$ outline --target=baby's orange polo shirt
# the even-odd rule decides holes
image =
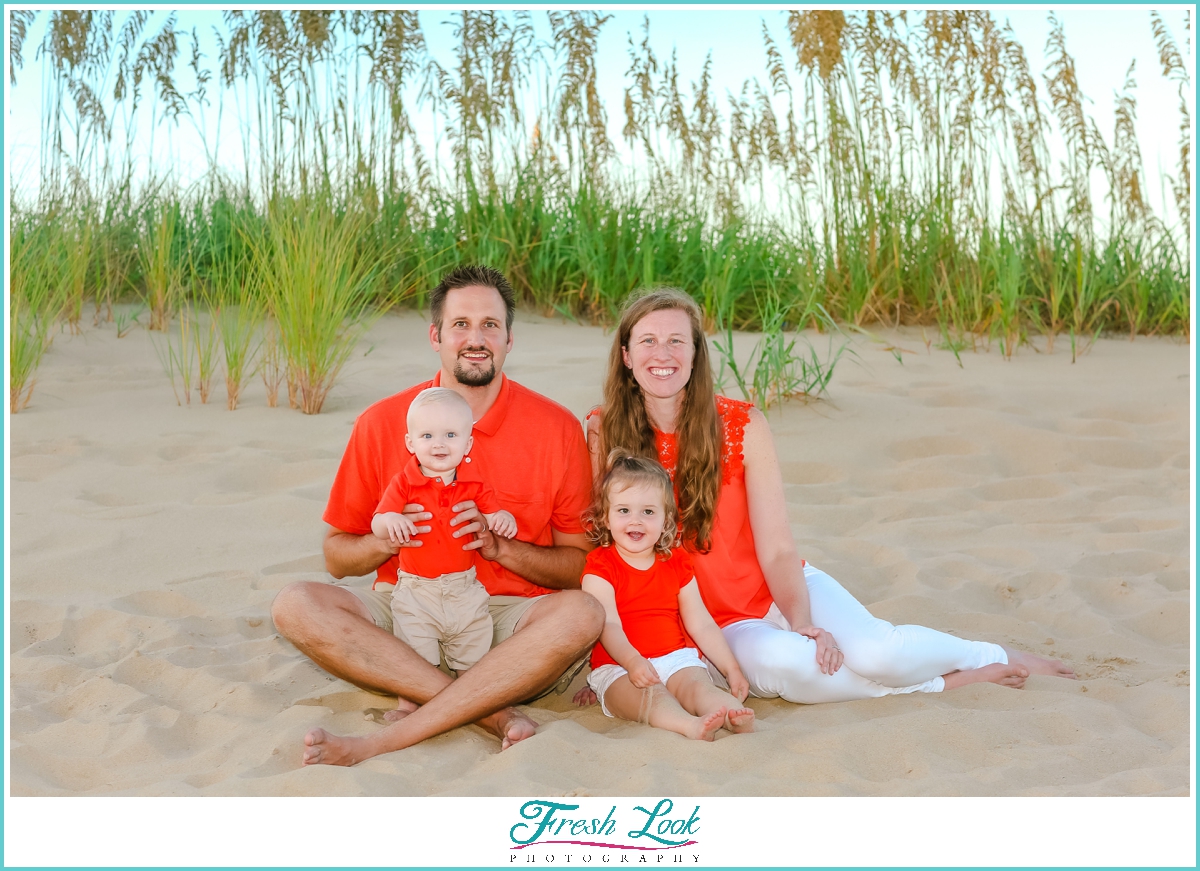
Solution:
[[[553,532],[584,533],[581,516],[590,503],[591,468],[581,423],[568,409],[502,375],[503,382],[495,404],[474,424],[471,456],[495,492],[498,505],[513,514],[518,525],[517,539],[542,546],[553,545]],[[440,371],[435,378],[370,405],[356,420],[330,493],[323,520],[338,530],[359,535],[370,534],[372,518],[389,481],[402,470],[412,455],[404,444],[407,409],[420,390],[440,384]],[[479,579],[491,595],[538,596],[552,591],[532,583],[492,561],[477,559],[475,563]],[[376,583],[395,583],[397,559],[392,557],[378,568]]]
[[[474,552],[462,549],[473,537],[454,538],[452,534],[455,529],[450,522],[455,513],[451,506],[470,500],[474,501],[481,512],[489,514],[499,510],[494,491],[482,480],[469,456],[464,458],[456,470],[455,480],[448,484],[443,483],[441,477],[428,477],[423,474],[416,456],[412,456],[401,472],[393,477],[376,509],[376,514],[393,512],[402,513],[406,504],[419,503],[434,516],[428,523],[431,532],[416,535],[423,544],[419,547],[402,547],[397,556],[399,569],[426,578],[434,578],[446,573],[466,571],[474,562]]]

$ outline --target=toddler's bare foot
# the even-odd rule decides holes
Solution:
[[[1029,671],[1024,666],[1011,664],[996,663],[979,668],[954,672],[943,676],[946,691],[952,689],[975,683],[990,682],[1003,686],[1020,689],[1024,686],[1025,680],[1029,675]]]
[[[1060,661],[1050,659],[1001,645],[1007,654],[1010,665],[1017,665],[1025,667],[1029,673],[1059,677],[1069,679],[1077,679],[1075,673],[1071,667]]]
[[[755,715],[753,710],[749,708],[730,709],[726,715],[725,725],[731,732],[738,733],[746,733],[754,731],[754,721]]]
[[[726,712],[726,708],[721,708],[706,717],[697,717],[695,723],[694,730],[690,737],[706,741],[712,742],[716,734],[724,724]]]
[[[373,754],[365,752],[365,741],[361,738],[335,736],[320,728],[313,728],[306,735],[304,740],[306,747],[303,758],[303,765],[324,764],[351,766]]]

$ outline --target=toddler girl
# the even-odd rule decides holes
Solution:
[[[608,468],[589,518],[592,537],[600,546],[588,555],[581,587],[602,602],[607,621],[593,653],[588,684],[596,694],[606,715],[641,721],[691,737],[711,741],[722,726],[734,732],[753,732],[754,711],[742,705],[750,688],[723,635],[707,611],[698,592],[691,559],[681,547],[675,547],[677,513],[670,478],[657,462],[616,449],[609,455]],[[725,676],[733,695],[716,688],[696,650],[697,642],[707,659]]]

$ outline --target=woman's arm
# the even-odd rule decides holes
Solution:
[[[802,560],[796,550],[788,521],[780,468],[772,437],[765,417],[756,409],[752,409],[744,433],[743,448],[748,510],[758,560],[772,598],[794,631],[817,641],[817,659],[823,673],[833,674],[841,667],[842,655],[831,635],[824,630],[813,626],[807,587],[804,577]]]
[[[615,593],[610,583],[597,575],[585,574],[581,581],[583,590],[596,598],[604,607],[606,618],[599,642],[613,659],[628,672],[631,681],[635,687],[644,688],[661,682],[651,663],[637,651],[629,641],[623,629],[615,600]]]
[[[680,611],[684,627],[708,660],[712,662],[725,677],[730,687],[730,692],[742,703],[749,694],[749,685],[722,632],[707,610],[699,593],[697,582],[693,579],[681,589],[678,598]]]

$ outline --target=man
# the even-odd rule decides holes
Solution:
[[[350,765],[378,753],[399,749],[472,721],[501,738],[503,749],[534,734],[535,723],[511,706],[552,687],[598,638],[605,616],[600,604],[579,589],[588,542],[579,518],[590,496],[590,465],[580,424],[565,408],[509,380],[501,371],[513,343],[514,293],[504,276],[492,268],[468,266],[455,269],[432,291],[430,341],[442,364],[434,379],[372,405],[357,419],[323,517],[330,526],[323,544],[327,569],[336,578],[378,571],[374,590],[307,582],[292,583],[278,594],[271,611],[277,630],[326,671],[369,690],[398,696],[401,701],[388,726],[367,738],[341,738],[315,728],[306,735],[304,762]],[[396,577],[396,547],[370,533],[371,519],[385,486],[410,458],[404,440],[406,409],[418,392],[430,386],[446,386],[466,398],[476,423],[471,457],[496,493],[500,506],[516,515],[518,534],[512,541],[491,534],[474,502],[455,504],[455,535],[479,552],[478,577],[492,596],[493,650],[456,680],[434,667],[392,634],[389,596]],[[411,503],[404,512],[425,533],[432,514]]]

